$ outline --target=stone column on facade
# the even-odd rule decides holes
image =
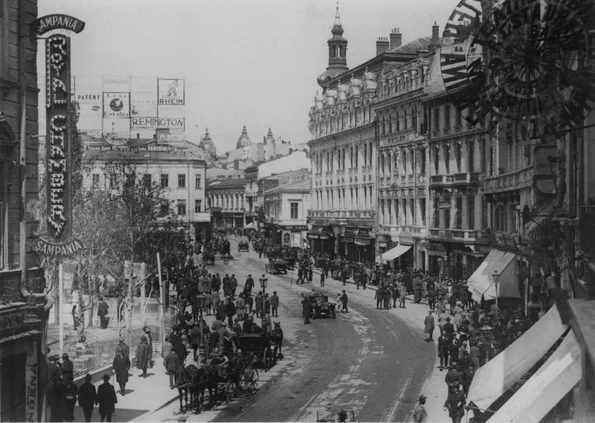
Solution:
[[[450,211],[451,209],[450,218],[450,223],[447,222],[448,225],[446,229],[449,229],[455,227],[454,222],[455,224],[456,214],[456,197],[454,194],[454,189],[450,197]]]
[[[461,212],[462,222],[462,228],[467,230],[472,228],[469,227],[468,208],[468,196],[463,194],[462,199],[462,208]]]

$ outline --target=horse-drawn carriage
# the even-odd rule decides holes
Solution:
[[[265,269],[266,273],[277,274],[287,274],[288,270],[288,263],[285,259],[274,258],[269,260],[269,263],[265,265]]]
[[[264,371],[268,371],[272,364],[272,352],[270,346],[270,339],[268,335],[263,332],[259,333],[248,333],[240,334],[237,339],[238,346],[242,351],[242,353],[252,353],[255,357],[255,364],[259,365]]]
[[[238,243],[238,252],[243,252],[241,251],[249,252],[249,242],[245,240],[243,240]]]
[[[210,406],[215,406],[219,400],[229,403],[239,391],[253,394],[258,388],[258,371],[253,367],[256,357],[252,352],[225,355],[213,358],[199,368],[192,364],[186,367],[180,366],[175,377],[175,387],[179,390],[180,412],[183,412],[183,400],[186,404],[186,411],[192,409],[199,413],[204,404],[204,391],[208,389]]]

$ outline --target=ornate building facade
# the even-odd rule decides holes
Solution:
[[[402,266],[425,269],[427,260],[425,244],[422,240],[427,236],[428,200],[427,183],[428,179],[427,142],[427,126],[422,100],[430,78],[430,66],[435,56],[426,50],[418,50],[416,59],[382,74],[379,84],[377,101],[373,108],[378,120],[378,229],[376,233],[377,253],[382,261],[391,261],[397,259]],[[438,41],[430,42],[430,47]]]
[[[243,228],[246,224],[246,211],[245,190],[246,180],[243,178],[235,178],[231,179],[215,179],[207,182],[207,209],[211,214],[211,222],[223,228]]]
[[[376,117],[377,103],[385,100],[390,89],[388,83],[381,88],[383,78],[394,70],[418,57],[418,52],[427,50],[431,42],[430,37],[418,39],[401,46],[401,35],[396,29],[390,34],[390,38],[382,37],[376,42],[376,56],[364,63],[350,70],[346,66],[347,41],[342,37],[343,29],[337,12],[329,45],[329,67],[317,80],[323,90],[322,94],[316,94],[314,106],[310,109],[310,129],[313,139],[309,142],[312,165],[312,208],[309,219],[311,248],[346,256],[349,260],[364,261],[374,261],[377,251],[376,225],[378,166],[378,134],[392,133],[395,122],[388,117],[388,105],[382,109],[384,121]],[[412,124],[412,114],[408,105],[409,116],[408,125]],[[411,83],[409,73],[407,84]],[[405,114],[399,119],[406,119]]]

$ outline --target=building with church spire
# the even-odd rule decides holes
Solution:
[[[246,126],[244,125],[240,136],[236,144],[236,149],[240,149],[252,145],[252,142],[249,137],[247,131]]]
[[[216,152],[216,148],[209,134],[208,128],[206,128],[206,131],[204,137],[201,137],[201,140],[199,144],[199,147],[203,149],[209,156],[213,157],[217,155]]]
[[[343,36],[344,31],[340,19],[339,8],[337,3],[335,19],[331,32],[333,36],[328,40],[329,52],[329,61],[325,72],[318,77],[318,82],[322,87],[327,82],[342,74],[348,70],[346,59],[347,46],[348,42]]]

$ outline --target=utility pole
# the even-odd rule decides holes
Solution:
[[[163,282],[161,268],[160,254],[158,251],[157,255],[158,275],[159,280],[160,296],[159,318],[160,322],[160,330],[162,346],[164,345],[165,341],[165,325],[164,318],[165,312],[164,314],[165,304],[165,287]]]

